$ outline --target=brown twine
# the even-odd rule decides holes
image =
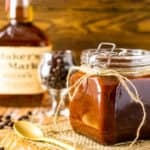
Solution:
[[[142,128],[146,119],[146,111],[143,102],[140,100],[138,92],[136,88],[132,82],[126,77],[122,75],[118,72],[114,70],[110,69],[109,69],[91,68],[87,66],[83,66],[83,65],[81,66],[75,66],[71,68],[70,69],[67,78],[67,87],[68,95],[71,101],[72,101],[75,96],[77,93],[79,88],[83,81],[87,80],[90,77],[94,75],[101,76],[114,76],[118,79],[120,83],[125,89],[133,101],[140,104],[141,107],[143,112],[143,116],[141,121],[138,127],[136,132],[136,136],[133,140],[129,146],[130,149],[137,141],[140,135],[141,128]],[[86,74],[84,75],[80,78],[72,85],[69,88],[69,79],[73,71],[80,71]],[[70,89],[71,91],[74,87],[74,91],[72,95],[71,96]],[[129,85],[131,86],[134,91],[134,92],[131,91],[129,87]],[[98,84],[97,84],[97,85],[101,86]],[[59,102],[62,103],[62,101]],[[59,108],[58,109],[59,111]],[[56,115],[57,117],[57,114]]]

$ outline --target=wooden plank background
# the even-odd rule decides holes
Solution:
[[[35,24],[36,24],[45,31],[52,40],[54,45],[54,49],[72,49],[79,52],[84,49],[89,48],[96,48],[101,41],[114,42],[120,47],[135,48],[139,48],[150,49],[150,0],[32,0],[35,12]],[[0,0],[0,28],[6,23],[7,19],[6,14],[4,11],[4,0]]]

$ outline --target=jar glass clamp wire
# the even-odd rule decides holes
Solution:
[[[131,145],[135,143],[138,138],[149,137],[150,130],[146,121],[147,121],[150,116],[146,116],[146,111],[144,110],[150,111],[150,104],[148,101],[150,97],[149,91],[150,81],[150,64],[149,62],[150,52],[145,50],[128,49],[120,48],[115,48],[115,44],[108,44],[112,46],[112,48],[103,48],[101,47],[108,43],[101,43],[98,49],[91,49],[83,51],[81,58],[81,66],[74,68],[71,72],[69,76],[69,81],[70,97],[71,101],[70,106],[70,121],[72,126],[74,130],[82,134],[86,135],[103,144],[111,144],[123,141],[129,140],[133,141]]]
[[[108,61],[103,64],[99,64],[104,66],[101,67],[106,68],[108,67],[111,62],[111,56],[116,47],[117,46],[113,43],[103,42],[99,44],[97,49],[96,50],[94,55],[93,53],[91,57],[89,57],[89,62],[87,62],[93,66],[97,65],[95,64],[96,62],[95,63],[97,56],[97,54],[100,52],[104,54],[102,55],[105,55],[107,59],[107,60]],[[110,48],[107,52],[106,49],[103,49],[103,46],[111,47]]]

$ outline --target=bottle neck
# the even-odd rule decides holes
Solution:
[[[30,4],[30,0],[9,0],[10,4],[9,5],[9,15],[10,23],[21,23],[28,22],[32,22],[33,18],[32,6]]]

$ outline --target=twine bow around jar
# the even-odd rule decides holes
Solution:
[[[74,66],[70,68],[67,78],[67,90],[70,101],[72,101],[79,90],[79,88],[83,82],[87,80],[90,77],[95,75],[96,76],[113,76],[117,78],[119,82],[124,88],[130,97],[135,103],[139,103],[142,109],[143,115],[140,123],[137,129],[135,138],[134,139],[129,146],[131,148],[137,141],[140,135],[141,128],[142,128],[145,122],[146,118],[146,112],[144,104],[141,100],[139,96],[138,92],[135,86],[128,78],[123,75],[122,75],[117,71],[113,69],[109,69],[108,67],[111,62],[111,56],[113,52],[116,47],[114,43],[106,43],[102,42],[104,43],[100,43],[95,53],[95,55],[89,57],[91,58],[88,61],[90,65],[90,66],[88,65]],[[107,52],[107,63],[102,65],[102,67],[101,68],[97,67],[92,67],[95,65],[94,62],[97,53],[99,53],[103,45],[112,46],[111,50],[108,54]],[[71,76],[74,71],[80,71],[84,73],[86,73],[76,81],[73,85],[69,86],[69,81]],[[97,88],[101,88],[99,84],[96,84]],[[100,99],[100,95],[98,94],[97,98]],[[134,91],[131,91],[131,87],[132,89]],[[71,91],[73,91],[72,93],[71,95]],[[90,55],[89,53],[88,55]]]

